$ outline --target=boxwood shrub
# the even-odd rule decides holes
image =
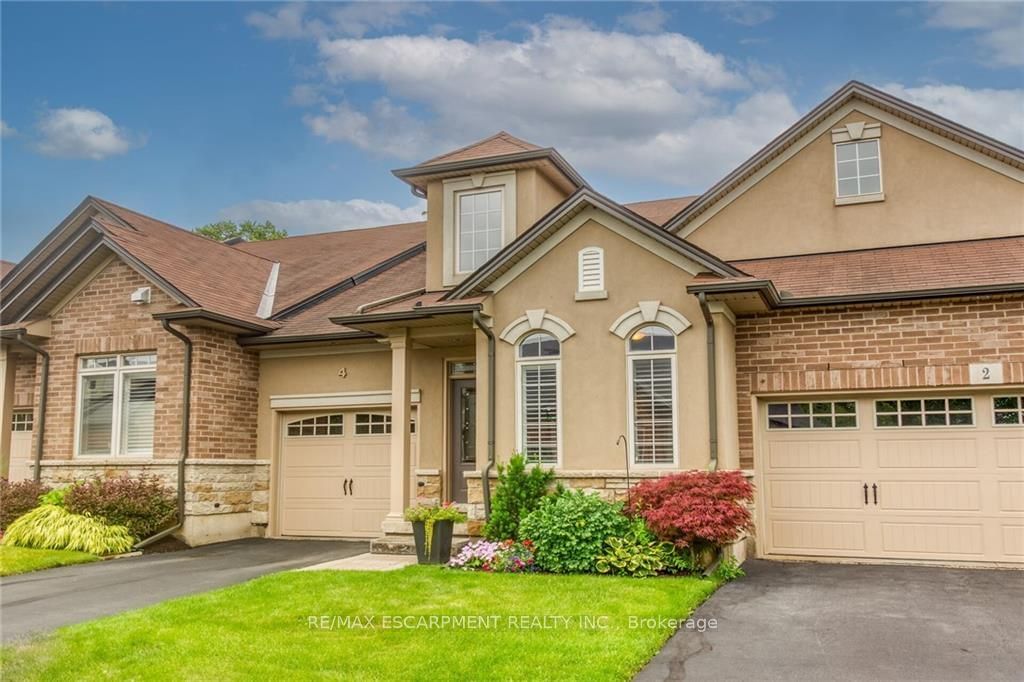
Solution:
[[[606,538],[624,535],[628,529],[631,522],[622,514],[622,504],[606,502],[595,493],[574,490],[570,490],[543,499],[538,507],[523,519],[519,528],[519,538],[531,540],[535,546],[537,566],[542,570],[557,573],[578,573],[595,572],[597,568],[597,557],[603,553]]]

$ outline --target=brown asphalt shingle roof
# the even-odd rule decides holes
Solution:
[[[515,137],[504,131],[500,131],[494,135],[420,163],[417,167],[471,160],[538,150],[543,148]]]
[[[425,241],[425,221],[380,227],[297,236],[279,240],[237,243],[233,248],[238,251],[281,263],[278,275],[274,308],[275,313],[301,302],[402,252]],[[423,286],[424,276],[418,286]]]
[[[95,216],[94,221],[112,241],[202,308],[240,320],[266,324],[256,315],[272,265],[271,261],[236,249],[188,231],[101,199],[94,199],[98,204],[130,227],[125,227],[101,215]]]
[[[622,204],[623,206],[653,223],[661,226],[695,200],[698,195],[678,197]]]
[[[16,267],[17,264],[9,261],[4,260],[0,260],[0,279]]]
[[[923,291],[952,288],[1024,283],[1024,237],[1006,237],[966,241],[735,261],[729,263],[752,277],[726,279],[702,276],[697,279],[701,282],[740,282],[761,279],[770,279],[784,298],[801,298]]]

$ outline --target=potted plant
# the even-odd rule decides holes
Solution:
[[[408,508],[405,512],[405,519],[412,523],[418,563],[423,564],[431,563],[435,564],[446,563],[450,557],[454,524],[466,521],[467,516],[450,501],[438,506],[417,506]]]

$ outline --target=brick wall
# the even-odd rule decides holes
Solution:
[[[1005,383],[1024,383],[1024,297],[1018,296],[967,298],[771,312],[738,318],[736,329],[737,382],[741,467],[753,467],[753,422],[750,399],[752,394],[804,391],[859,390],[969,385],[969,363],[982,362],[1003,362]]]
[[[15,385],[14,391],[13,406],[17,408],[33,406],[34,402],[34,392],[36,367],[35,356],[15,356],[17,358],[14,370],[15,377],[14,381]]]
[[[114,260],[52,317],[52,336],[43,345],[50,354],[50,374],[44,459],[69,459],[73,456],[78,358],[82,355],[145,351],[157,352],[154,459],[176,459],[180,453],[183,343],[165,331],[151,315],[181,306],[121,261]],[[240,348],[230,334],[207,328],[184,328],[184,332],[193,340],[193,367],[190,457],[242,459],[255,457],[258,369],[258,355]],[[131,292],[140,287],[151,286],[151,304],[137,306],[128,300]],[[32,404],[38,404],[38,382],[35,382]]]

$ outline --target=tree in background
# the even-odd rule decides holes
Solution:
[[[247,220],[239,224],[229,220],[224,220],[196,228],[194,232],[217,241],[223,241],[240,237],[248,241],[259,241],[280,239],[287,236],[287,231],[278,228],[268,220],[260,223],[251,220]]]

